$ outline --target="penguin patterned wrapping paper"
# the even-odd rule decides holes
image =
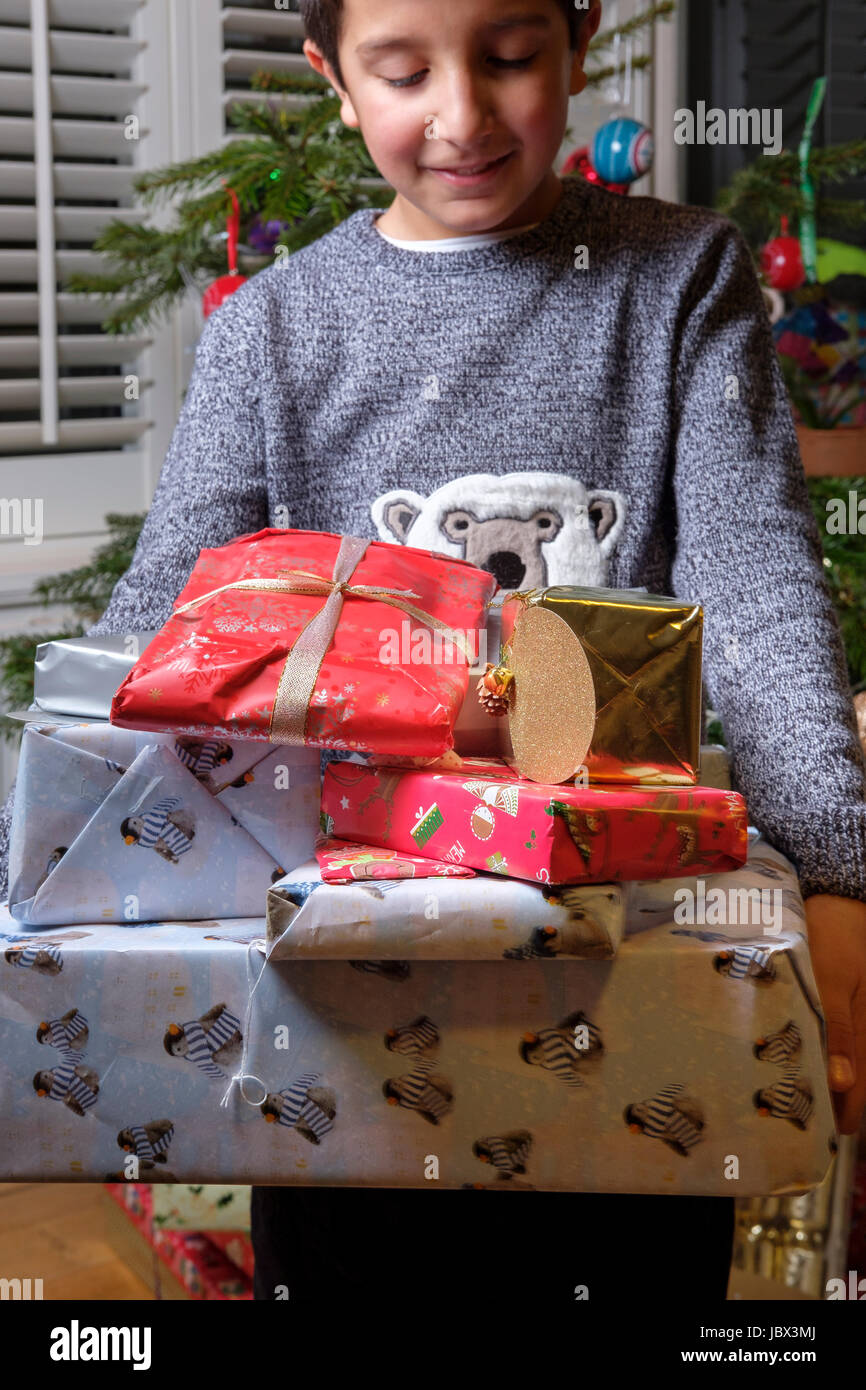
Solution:
[[[105,724],[27,725],[23,737],[10,845],[10,906],[13,917],[30,926],[233,917],[262,913],[268,885],[311,854],[317,833],[320,778],[318,752],[291,748],[267,749],[256,743],[127,731]]]
[[[530,884],[489,875],[466,877],[451,875],[434,879],[404,877],[405,859],[396,859],[394,877],[348,883],[332,883],[316,861],[301,865],[268,890],[267,933],[270,942],[279,938],[278,957],[350,959],[363,955],[399,961],[409,958],[422,960],[609,959],[615,954],[624,933],[625,893],[622,885],[612,884],[557,888]],[[316,859],[325,857],[319,847]]]
[[[808,1190],[824,1178],[836,1143],[816,993],[804,938],[804,913],[793,869],[780,855],[756,840],[747,867],[729,874],[630,886],[625,939],[615,960],[546,959],[531,952],[486,960],[424,960],[408,948],[404,957],[336,959],[343,947],[325,938],[319,958],[293,956],[291,928],[264,953],[265,919],[121,926],[105,924],[27,933],[0,908],[0,1180],[322,1184],[515,1191],[568,1190],[750,1196]],[[470,889],[483,880],[445,880],[434,887]],[[429,888],[429,882],[401,881],[398,891]],[[329,891],[306,883],[308,898]]]

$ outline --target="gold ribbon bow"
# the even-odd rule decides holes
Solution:
[[[349,580],[372,542],[361,537],[342,537],[331,578],[302,570],[286,569],[278,572],[286,578],[256,578],[233,581],[199,596],[173,611],[174,617],[223,592],[230,590],[294,593],[325,596],[325,603],[300,632],[287,657],[279,681],[269,727],[269,742],[304,746],[306,739],[306,721],[321,666],[333,639],[346,595],[376,601],[398,609],[435,630],[448,634],[450,643],[457,647],[471,667],[472,657],[461,634],[449,628],[444,622],[407,601],[420,596],[411,591],[384,588],[373,585],[352,585]]]

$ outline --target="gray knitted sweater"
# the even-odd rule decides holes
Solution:
[[[647,588],[701,602],[705,611],[705,682],[732,749],[734,779],[747,798],[752,821],[797,864],[804,890],[866,898],[866,771],[856,738],[843,652],[823,577],[817,531],[809,509],[792,421],[748,248],[729,223],[708,211],[608,193],[574,178],[550,218],[516,237],[451,253],[429,254],[392,245],[378,232],[373,209],[358,212],[321,240],[251,279],[208,320],[197,347],[195,369],[134,560],[92,633],[123,633],[160,627],[201,550],[272,524],[340,531],[440,549],[491,568],[505,588],[572,582]],[[0,823],[0,897],[5,896],[10,797]]]

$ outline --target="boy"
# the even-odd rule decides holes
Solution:
[[[374,535],[410,546],[421,525],[442,538],[437,548],[482,559],[505,587],[518,588],[527,573],[542,573],[548,582],[588,582],[582,559],[553,573],[549,540],[568,525],[589,528],[593,582],[679,594],[704,604],[706,683],[732,746],[734,774],[755,822],[797,864],[808,908],[812,953],[827,1017],[841,1129],[855,1131],[866,1095],[866,818],[864,779],[839,636],[824,582],[789,410],[751,260],[736,230],[711,212],[614,195],[553,173],[570,95],[584,88],[583,61],[602,8],[555,0],[302,0],[308,60],[339,90],[344,122],[361,128],[374,162],[397,193],[388,211],[361,210],[326,237],[245,285],[208,321],[197,351],[195,372],[135,558],[94,633],[156,628],[165,620],[200,550],[273,523],[275,507],[287,508],[291,526]],[[575,1285],[586,1284],[593,1302],[621,1300],[624,1269],[632,1296],[724,1298],[732,1235],[732,1200],[537,1193],[507,1207],[483,1194],[256,1188],[253,1205],[257,1297],[268,1299],[284,1284],[296,1303],[342,1294],[384,1309],[401,1289],[420,1307],[526,1293],[545,1306],[573,1302]]]

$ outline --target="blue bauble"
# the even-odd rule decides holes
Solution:
[[[652,168],[654,152],[654,142],[652,133],[649,128],[633,118],[623,117],[608,121],[597,131],[590,148],[590,161],[597,174],[607,182],[624,184],[632,182],[646,174]]]

